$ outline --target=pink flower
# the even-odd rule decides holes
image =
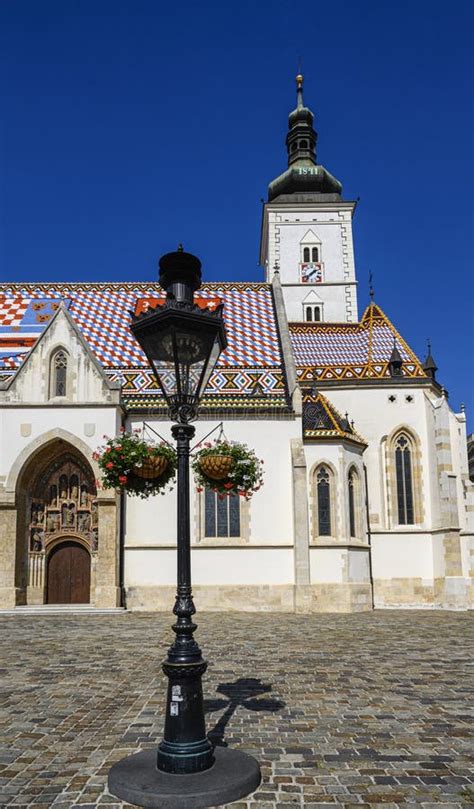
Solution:
[[[121,450],[122,448],[123,447],[119,444],[115,446],[116,450]]]
[[[109,462],[106,464],[106,468],[111,469],[115,466],[114,465],[113,462]]]
[[[112,450],[112,448],[111,447],[107,447],[105,451],[106,453],[110,453]]]
[[[125,432],[125,428],[126,427],[122,426],[120,428],[120,433],[124,434],[123,433]]]
[[[229,482],[224,484],[224,488],[228,489],[232,489],[234,484],[231,482]]]
[[[210,442],[205,442],[204,446],[207,448],[208,448],[212,447],[212,443]]]
[[[123,475],[119,476],[119,481],[121,484],[125,484],[127,481],[127,476]]]

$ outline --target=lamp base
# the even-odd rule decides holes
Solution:
[[[234,801],[251,793],[259,786],[261,779],[260,767],[257,761],[249,755],[237,750],[218,747],[214,750],[215,762],[209,769],[198,773],[188,774],[171,774],[158,770],[156,763],[157,757],[156,750],[147,750],[120,760],[111,768],[108,778],[108,789],[111,794],[132,804],[143,807],[174,809],[203,809],[207,807],[214,807]]]

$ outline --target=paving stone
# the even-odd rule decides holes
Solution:
[[[232,805],[232,809],[320,809],[331,805],[351,809],[395,809],[406,806],[446,809],[474,806],[474,772],[472,768],[473,725],[472,616],[462,613],[407,611],[382,611],[350,615],[198,614],[198,639],[210,664],[204,680],[208,730],[222,737],[228,745],[251,753],[261,761],[263,781],[256,793]],[[0,646],[2,658],[2,700],[0,704],[0,807],[134,809],[107,793],[107,773],[114,762],[141,749],[152,748],[161,740],[166,682],[160,665],[172,637],[170,615],[141,613],[118,615],[60,615],[0,616]]]

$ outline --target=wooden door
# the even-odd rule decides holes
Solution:
[[[84,547],[72,541],[67,541],[55,547],[49,556],[47,572],[47,604],[67,604],[90,603],[90,555]]]

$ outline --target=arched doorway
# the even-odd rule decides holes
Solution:
[[[28,603],[89,603],[91,584],[91,556],[96,561],[98,546],[98,517],[97,492],[92,471],[87,461],[71,448],[64,446],[61,452],[44,457],[43,463],[39,463],[24,494],[26,543],[28,550]]]
[[[54,546],[47,559],[46,591],[46,604],[72,604],[89,603],[90,597],[91,561],[89,552],[84,546],[72,540],[67,540]]]

